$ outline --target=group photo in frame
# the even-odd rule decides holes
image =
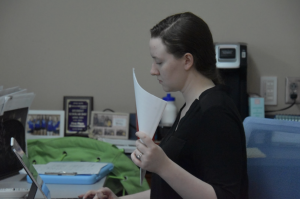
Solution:
[[[75,135],[78,136],[83,136],[87,137],[88,135],[89,130],[91,121],[91,113],[93,109],[93,97],[89,96],[64,96],[63,104],[63,108],[65,112],[65,136]]]
[[[26,139],[30,139],[49,138],[53,138],[64,137],[64,111],[58,110],[29,110],[28,112],[26,124]]]
[[[90,137],[96,139],[106,138],[119,139],[128,139],[129,133],[129,113],[104,112],[96,111],[92,111],[92,113],[91,130],[89,136]]]

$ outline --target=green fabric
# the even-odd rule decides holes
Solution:
[[[43,139],[29,140],[27,141],[28,157],[31,162],[36,162],[36,164],[45,164],[49,162],[60,161],[73,161],[96,162],[100,160],[100,162],[109,162],[114,164],[114,168],[112,172],[112,178],[107,178],[104,186],[109,187],[116,194],[124,188],[129,195],[150,189],[146,180],[143,184],[144,185],[140,186],[140,175],[139,168],[120,150],[112,144],[107,143],[89,138],[77,137],[64,137],[62,138]]]

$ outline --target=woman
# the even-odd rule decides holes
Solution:
[[[52,136],[53,134],[53,121],[50,115],[48,120],[47,127],[47,134],[48,136]]]
[[[191,13],[181,13],[166,18],[151,29],[150,53],[154,61],[151,70],[151,75],[157,76],[158,81],[166,92],[180,91],[185,99],[185,104],[179,112],[177,118],[168,134],[161,142],[160,146],[155,145],[150,138],[143,132],[135,133],[144,142],[136,141],[136,149],[130,156],[136,165],[153,173],[151,185],[151,190],[123,197],[130,199],[153,198],[157,199],[162,198],[189,198],[209,198],[213,199],[230,198],[243,199],[248,198],[248,184],[246,162],[245,134],[240,116],[233,102],[227,93],[227,87],[221,84],[216,67],[215,53],[212,36],[207,25],[203,20]],[[97,191],[89,191],[84,196],[95,196],[95,198],[104,198],[113,199],[118,198],[107,188],[102,188]]]

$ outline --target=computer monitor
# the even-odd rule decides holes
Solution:
[[[12,137],[11,140],[11,147],[13,152],[14,152],[18,159],[21,163],[24,169],[33,182],[30,189],[27,199],[34,199],[36,194],[38,188],[41,192],[42,196],[46,199],[51,199],[50,192],[48,188],[33,166],[28,159],[25,153],[22,149],[18,143],[15,138]]]

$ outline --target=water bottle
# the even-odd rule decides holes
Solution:
[[[175,105],[175,98],[170,95],[172,94],[168,93],[167,92],[167,96],[162,98],[163,100],[167,101],[167,104],[163,113],[161,121],[161,125],[166,126],[172,126],[175,121],[177,114],[177,109]]]

